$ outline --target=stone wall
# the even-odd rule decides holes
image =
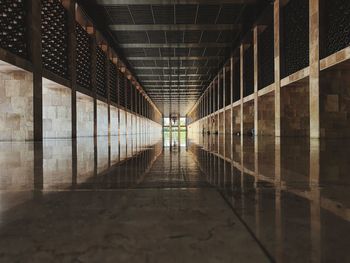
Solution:
[[[243,134],[250,134],[251,132],[254,128],[254,101],[252,100],[243,104]]]
[[[94,128],[94,124],[93,117],[94,119],[93,104],[93,98],[90,97],[81,93],[77,92],[77,136],[82,137],[89,136],[93,136]]]
[[[111,129],[110,134],[111,136],[115,136],[118,135],[118,108],[115,107],[111,105],[110,108],[110,116],[111,120],[110,127]]]
[[[218,129],[219,133],[224,133],[224,113],[222,112],[221,111],[218,115]]]
[[[226,110],[225,115],[225,133],[229,133],[227,134],[231,133],[231,109],[227,109],[229,110]]]
[[[6,141],[15,140],[33,140],[33,80],[32,73],[29,73],[22,70],[16,70],[12,71],[0,72],[0,140]]]
[[[105,103],[101,101],[97,100],[97,136],[108,136],[108,105]]]
[[[338,67],[321,72],[320,79],[320,132],[321,137],[331,138],[350,137],[350,70],[346,67]]]
[[[262,96],[258,96],[258,135],[269,135],[274,136],[275,134],[275,107],[274,109],[275,101],[274,92],[271,92],[267,94]]]
[[[309,87],[307,81],[300,81],[299,83],[295,83],[281,88],[281,136],[309,136],[309,129],[310,125],[309,118]]]
[[[109,165],[109,153],[108,147],[109,141],[107,138],[101,137],[97,139],[97,174],[103,173],[104,172],[108,169]]]
[[[126,134],[126,112],[124,110],[120,110],[120,134]]]
[[[71,112],[71,89],[53,82],[43,78],[43,138],[71,138],[72,131]]]

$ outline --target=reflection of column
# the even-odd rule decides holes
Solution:
[[[275,192],[275,245],[275,258],[276,262],[283,262],[283,240],[282,221],[282,213],[281,208],[282,210],[281,203],[281,189],[276,187]]]
[[[41,142],[33,142],[34,146],[34,190],[42,191],[43,187],[43,143]]]
[[[77,183],[78,170],[77,165],[77,139],[73,139],[72,142],[72,188],[74,189],[76,187]]]
[[[256,230],[256,234],[259,239],[260,236],[260,189],[258,184],[259,182],[259,161],[258,163],[259,157],[259,144],[258,146],[259,137],[257,136],[255,136],[254,143],[254,159],[255,175],[254,179],[255,195],[255,210]]]
[[[321,236],[320,201],[320,190],[319,186],[320,166],[320,143],[318,139],[310,139],[310,163],[309,170],[310,178],[309,182],[310,188],[310,196],[311,200],[310,205],[310,225],[311,255],[311,262],[321,262]]]

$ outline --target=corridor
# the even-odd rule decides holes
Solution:
[[[271,262],[349,262],[347,250],[349,240],[346,234],[350,232],[349,201],[349,182],[347,177],[349,146],[342,150],[333,142],[328,142],[324,145],[308,145],[304,139],[295,139],[276,141],[272,138],[255,140],[249,137],[211,136],[196,135],[182,136],[186,139],[179,145],[175,136],[170,140],[169,136],[147,135],[101,137],[96,140],[89,138],[74,140],[50,140],[43,143],[4,142],[0,144],[0,258],[1,262]],[[321,172],[312,169],[316,163],[322,167]],[[336,176],[330,169],[340,171]],[[41,163],[43,168],[34,167]]]

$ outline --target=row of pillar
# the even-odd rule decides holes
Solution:
[[[225,124],[225,115],[228,109],[231,113],[231,123],[234,112],[232,107],[237,106],[234,102],[233,86],[234,74],[234,62],[239,59],[240,63],[240,97],[239,101],[240,113],[240,133],[244,134],[243,126],[244,84],[243,78],[244,72],[244,58],[245,44],[242,42],[236,56],[232,56],[229,61],[219,73],[200,98],[196,105],[188,115],[194,115],[191,122],[200,120],[208,124],[208,128],[212,125],[211,120],[213,116],[223,110],[224,122]],[[310,122],[310,138],[320,138],[320,51],[319,47],[320,41],[320,24],[319,20],[320,12],[320,0],[309,0],[309,48],[310,52],[309,71],[309,100]],[[273,90],[274,94],[275,121],[274,126],[274,132],[276,137],[281,137],[281,71],[280,73],[281,57],[280,53],[281,47],[281,40],[280,31],[281,23],[280,19],[281,15],[281,5],[284,4],[282,0],[274,0],[274,7],[274,77],[275,81]],[[254,72],[254,91],[253,95],[254,109],[254,134],[259,135],[258,106],[259,73],[258,66],[258,58],[259,34],[260,26],[256,25],[253,29]],[[226,98],[225,90],[229,87],[225,87],[226,67],[229,67],[230,76],[230,98]],[[228,133],[224,124],[222,131],[216,130],[220,133]],[[219,100],[223,99],[223,109],[219,108]],[[226,99],[230,99],[229,107],[225,107]],[[222,97],[220,98],[219,88],[223,88]],[[223,79],[222,86],[220,86],[220,76],[223,75]],[[218,128],[221,121],[218,114]],[[231,124],[231,134],[233,133]],[[197,105],[201,105],[200,109]]]

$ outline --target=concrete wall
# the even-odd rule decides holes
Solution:
[[[94,124],[93,120],[94,116],[93,107],[93,98],[90,97],[81,93],[77,92],[77,136],[81,137],[86,136],[93,136]]]
[[[72,124],[71,119],[71,89],[53,82],[43,78],[43,138],[71,138],[72,129],[71,131]]]
[[[108,136],[108,105],[105,103],[101,101],[97,100],[97,136]]]
[[[309,136],[310,131],[309,130],[310,125],[309,120],[309,89],[308,82],[301,82],[299,83],[291,84],[285,87],[281,88],[281,136]]]
[[[33,82],[32,73],[29,73],[22,70],[13,70],[6,72],[0,72],[0,140],[33,140]]]
[[[258,135],[269,135],[274,136],[275,134],[275,107],[274,109],[275,101],[274,92],[271,92],[267,94],[259,97],[258,98]]]

